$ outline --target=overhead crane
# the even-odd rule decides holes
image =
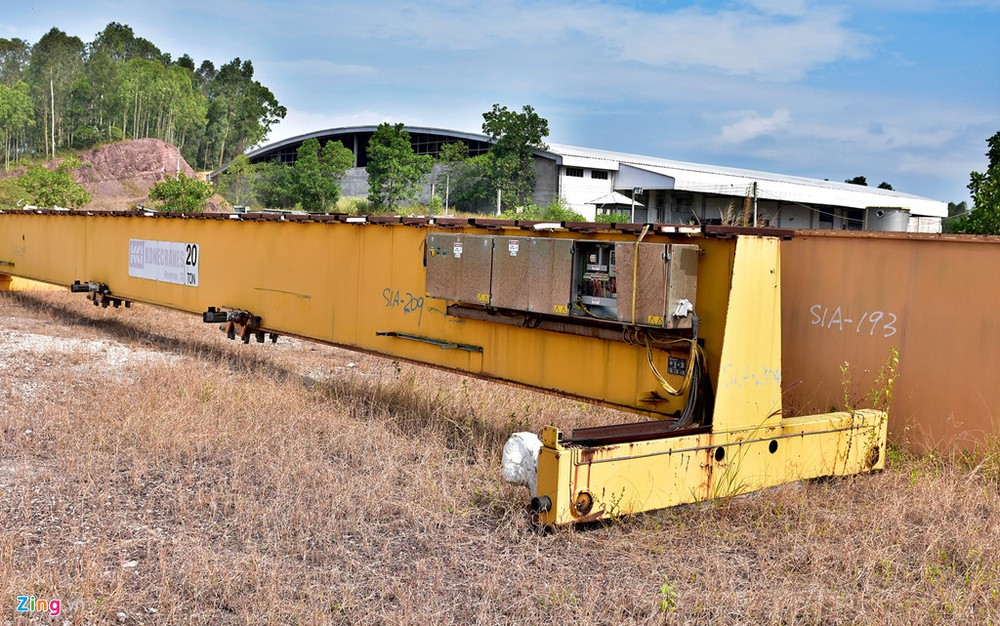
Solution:
[[[785,416],[782,404],[779,240],[790,231],[628,224],[547,223],[483,219],[372,217],[254,213],[239,215],[62,212],[39,210],[0,212],[0,274],[66,286],[104,307],[142,302],[203,315],[204,322],[221,324],[231,338],[262,342],[289,335],[529,387],[634,413],[636,422],[564,432],[557,425],[545,427],[534,445],[528,435],[515,435],[507,462],[532,490],[531,519],[542,528],[600,520],[682,504],[738,495],[791,481],[868,472],[884,468],[887,414],[869,409],[801,416]]]

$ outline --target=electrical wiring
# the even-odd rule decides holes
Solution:
[[[653,343],[647,339],[645,342],[647,361],[651,371],[664,391],[670,395],[675,396],[681,396],[688,392],[691,384],[693,373],[696,368],[701,368],[704,357],[703,351],[696,341],[691,341],[690,346],[689,357],[684,380],[680,387],[675,389],[660,373],[655,364],[653,356]]]
[[[675,397],[687,395],[687,399],[678,419],[668,430],[676,430],[687,427],[696,422],[705,424],[712,416],[713,396],[710,379],[707,374],[707,357],[697,339],[698,315],[694,315],[693,337],[659,336],[648,330],[635,327],[623,328],[622,339],[627,344],[644,346],[646,350],[647,363],[654,377],[664,392]],[[675,388],[660,372],[655,363],[653,349],[677,350],[683,347],[688,347],[688,362],[683,381],[679,388]]]
[[[607,316],[602,316],[592,312],[582,301],[582,299],[578,299],[574,304],[574,308],[582,311],[588,316],[597,319],[605,321],[612,321],[616,322],[620,321],[616,318]]]

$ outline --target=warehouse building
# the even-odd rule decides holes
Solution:
[[[548,149],[535,151],[536,183],[533,202],[544,206],[559,196],[570,207],[590,220],[603,213],[625,214],[634,222],[677,223],[729,223],[743,221],[744,215],[764,226],[807,229],[941,232],[941,219],[947,216],[947,203],[904,193],[844,183],[812,179],[557,144],[549,144]],[[377,126],[359,126],[318,131],[270,144],[247,154],[251,162],[273,161],[293,163],[299,146],[312,137],[322,142],[340,141],[355,154],[355,167],[346,175],[341,188],[344,196],[367,196],[367,144]],[[443,129],[407,127],[415,153],[437,156],[443,144],[463,141],[472,157],[489,151],[488,136]],[[433,194],[445,198],[449,184],[437,165],[426,183],[421,201],[429,201]],[[481,208],[488,211],[490,202],[485,200]],[[213,173],[213,178],[226,168]]]

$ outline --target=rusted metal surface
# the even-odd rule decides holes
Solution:
[[[715,225],[705,225],[702,230],[706,236],[730,237],[730,236],[747,235],[775,237],[785,240],[793,238],[797,231],[790,229],[786,229],[766,227],[747,227]]]
[[[692,428],[677,429],[675,421],[658,420],[652,421],[577,429],[573,430],[571,437],[563,442],[568,444],[604,445],[642,441],[665,436],[680,436],[710,432],[710,426],[700,426]]]
[[[568,318],[564,321],[522,312],[497,310],[460,304],[448,304],[446,313],[451,317],[484,321],[500,324],[512,325],[595,338],[607,341],[627,343],[627,339],[620,326],[614,326],[608,322],[580,317]]]
[[[894,439],[914,449],[972,449],[1000,431],[1000,290],[1000,238],[800,231],[795,238],[781,242],[783,377],[786,410],[801,414],[843,408],[845,388],[841,368],[847,363],[849,397],[855,406],[868,406],[865,396],[877,386],[876,375],[893,347],[898,351],[900,361],[888,428]]]

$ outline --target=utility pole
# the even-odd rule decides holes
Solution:
[[[633,223],[635,222],[635,196],[643,193],[643,187],[633,187],[631,197],[631,205],[630,222]]]
[[[756,227],[758,224],[757,199],[757,188],[758,184],[757,181],[754,181],[752,186],[753,194],[753,227]]]
[[[497,216],[501,216],[501,190],[498,186],[497,191],[497,201],[496,199],[497,207]]]

